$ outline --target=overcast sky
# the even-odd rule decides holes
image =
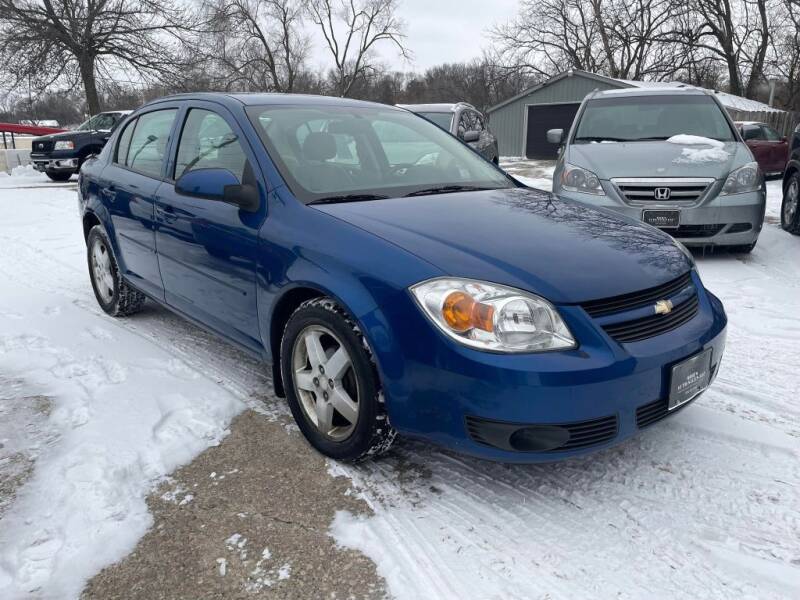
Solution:
[[[480,56],[482,49],[487,43],[486,32],[493,24],[505,22],[517,13],[518,0],[400,0],[399,17],[406,22],[407,46],[413,54],[413,62],[409,64],[400,59],[394,49],[387,44],[380,46],[378,50],[384,62],[394,69],[422,71],[431,66],[445,62],[459,62]],[[311,61],[318,65],[329,63],[323,39],[312,30],[314,49]]]

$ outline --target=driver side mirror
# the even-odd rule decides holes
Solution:
[[[464,143],[471,143],[479,141],[480,137],[480,132],[472,130],[464,133],[463,138]]]
[[[564,129],[551,129],[546,132],[547,141],[552,144],[560,144],[563,142],[564,134]]]
[[[242,210],[248,212],[256,212],[260,205],[260,198],[257,186],[250,184],[241,184],[235,175],[226,169],[218,168],[209,168],[193,170],[183,174],[175,183],[175,189],[176,193],[187,196],[225,202],[237,206]]]

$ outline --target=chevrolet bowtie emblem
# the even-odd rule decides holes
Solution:
[[[654,305],[655,314],[667,314],[671,312],[673,308],[673,303],[669,300],[660,300]]]

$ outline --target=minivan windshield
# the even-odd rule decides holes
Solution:
[[[291,191],[304,203],[355,201],[440,193],[516,187],[511,179],[449,133],[410,112],[389,107],[298,106],[271,105],[248,107],[247,112],[261,139]]]
[[[606,97],[593,99],[587,102],[577,127],[573,143],[665,140],[675,135],[686,134],[724,141],[733,141],[735,137],[729,124],[718,105],[712,98],[704,95],[650,95],[652,96]]]

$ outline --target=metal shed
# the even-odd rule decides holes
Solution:
[[[501,156],[521,156],[537,159],[556,159],[557,147],[546,142],[546,130],[554,128],[569,129],[582,100],[593,90],[603,90],[651,86],[656,85],[660,87],[684,85],[679,82],[644,82],[616,79],[579,70],[570,70],[561,73],[487,110],[491,129],[497,137]],[[776,117],[784,112],[759,102],[720,92],[717,97],[735,119],[745,111],[774,112]]]

